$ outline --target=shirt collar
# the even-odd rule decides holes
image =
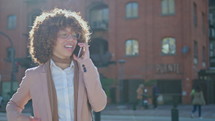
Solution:
[[[55,63],[51,58],[50,60],[50,67],[53,68],[61,68],[55,64]],[[71,61],[70,66],[65,69],[70,68],[74,68],[74,63],[75,62]]]

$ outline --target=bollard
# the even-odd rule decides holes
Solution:
[[[173,105],[173,108],[171,110],[171,118],[172,120],[170,121],[179,121],[178,112],[177,106],[175,105]]]
[[[137,103],[133,103],[132,109],[135,110],[136,110],[136,107]]]
[[[95,121],[101,121],[101,113],[99,112],[94,112],[94,115],[95,119],[94,117]]]

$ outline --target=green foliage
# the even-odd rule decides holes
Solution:
[[[103,77],[102,76],[101,81],[102,86],[108,97],[110,97],[110,88],[115,80],[110,78]]]

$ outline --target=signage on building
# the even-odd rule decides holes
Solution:
[[[179,64],[157,64],[156,67],[156,72],[159,73],[175,73],[179,74]]]

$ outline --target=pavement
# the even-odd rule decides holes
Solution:
[[[119,105],[108,105],[102,112],[102,114],[109,115],[129,115],[146,116],[171,116],[171,111],[173,107],[172,105],[161,105],[154,109],[150,107],[147,109],[141,108],[137,108],[137,110],[133,110],[131,106]],[[180,117],[190,117],[193,107],[192,105],[178,105],[177,108],[179,116]],[[206,118],[214,118],[215,120],[215,105],[204,105],[206,106],[202,106],[202,116]],[[195,112],[196,116],[197,116],[197,111],[196,114]]]
[[[171,111],[173,107],[172,105],[162,105],[157,107],[159,108],[154,109],[150,107],[147,109],[138,108],[137,110],[133,110],[132,107],[133,106],[117,105],[108,105],[104,111],[102,111],[101,116],[103,119],[108,116],[114,117],[115,116],[122,116],[126,119],[129,119],[129,121],[139,121],[138,119],[142,119],[141,121],[171,121],[172,119],[172,115]],[[178,114],[178,119],[181,121],[194,121],[199,120],[198,116],[198,112],[195,112],[194,118],[191,118],[192,106],[193,105],[179,105],[177,106]],[[202,106],[202,114],[203,120],[201,121],[215,121],[215,105],[204,105],[206,106]],[[112,121],[114,121],[113,119]]]
[[[172,106],[170,105],[162,105],[155,109],[152,109],[150,106],[149,109],[137,108],[137,110],[133,110],[132,107],[133,106],[119,105],[107,105],[107,107],[101,113],[101,121],[173,121],[171,117],[171,112]],[[180,105],[177,107],[178,113],[178,121],[215,121],[215,105],[206,105],[202,107],[202,115],[203,119],[199,119],[197,116],[197,111],[195,114],[195,118],[192,118],[190,117],[192,109],[192,105]],[[0,112],[0,121],[7,121],[5,112]]]

